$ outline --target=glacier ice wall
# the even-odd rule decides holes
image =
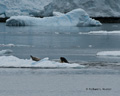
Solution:
[[[120,11],[119,13],[120,7],[120,0],[0,0],[0,16],[6,15],[4,16],[7,17],[8,17],[20,15],[26,15],[39,16],[43,17],[44,16],[48,16],[52,15],[53,11],[62,12],[62,13],[66,13],[72,10],[77,8],[81,8],[85,10],[91,17],[120,17]]]
[[[0,0],[0,15],[3,14],[5,14],[6,17],[16,16],[21,15],[26,15],[39,16],[39,15],[42,9],[43,11],[44,7],[44,6],[48,5],[52,0]]]
[[[50,10],[51,7],[51,10],[57,11],[65,13],[77,8],[81,8],[85,10],[91,17],[120,17],[120,11],[119,13],[120,7],[120,0],[53,0],[53,2],[52,2],[46,6],[45,5],[44,12],[48,13],[46,12]],[[47,15],[49,14],[44,14]]]

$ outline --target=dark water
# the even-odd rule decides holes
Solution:
[[[83,34],[79,34],[79,32],[86,32],[103,30],[110,31],[116,30],[120,30],[120,24],[103,24],[102,26],[98,27],[49,27],[35,26],[15,27],[11,27],[5,26],[5,23],[0,23],[0,44],[13,44],[17,46],[12,47],[4,46],[0,46],[0,50],[6,49],[10,49],[13,50],[13,55],[14,55],[20,58],[31,58],[28,56],[33,55],[41,58],[48,57],[51,59],[59,59],[59,57],[63,56],[67,58],[70,61],[76,62],[83,61],[107,61],[120,62],[120,59],[118,58],[108,59],[110,58],[101,58],[97,56],[96,55],[97,52],[102,51],[109,51],[113,50],[114,51],[118,51],[120,50],[120,46],[119,42],[120,40],[119,35],[95,35]]]

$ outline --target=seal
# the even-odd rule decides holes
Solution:
[[[62,57],[60,57],[61,64],[62,63],[69,63],[66,58]]]
[[[40,58],[34,57],[31,55],[29,56],[31,57],[33,61],[40,61]]]
[[[60,57],[60,62],[63,63],[69,63],[65,57]],[[33,61],[40,61],[41,59],[37,57],[33,57],[31,54],[30,57],[31,57]]]

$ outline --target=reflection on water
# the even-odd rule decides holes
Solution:
[[[11,27],[5,26],[5,23],[0,23],[0,44],[6,44],[4,45],[13,44],[16,46],[9,46],[0,47],[0,50],[6,49],[10,49],[13,50],[13,55],[14,55],[20,58],[31,58],[29,57],[31,54],[33,55],[41,58],[48,57],[51,59],[57,59],[62,56],[65,56],[70,61],[76,61],[74,62],[83,61],[113,61],[120,62],[120,59],[118,58],[111,59],[107,58],[100,58],[96,56],[96,53],[100,51],[113,50],[119,50],[120,46],[119,42],[120,40],[119,36],[117,35],[97,35],[81,34],[78,33],[82,32],[86,32],[104,30],[110,31],[115,30],[120,30],[120,24],[103,24],[102,26],[98,27],[53,27],[33,26],[15,27]],[[23,46],[17,46],[18,45],[25,45]]]

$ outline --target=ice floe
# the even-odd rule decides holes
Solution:
[[[32,61],[32,59],[21,59],[14,56],[0,56],[0,62],[1,60],[0,65],[0,67],[17,67],[32,68],[81,68],[85,67],[85,66],[75,63],[70,64],[68,63],[62,63],[54,61],[49,60],[49,58],[45,58],[37,62],[36,61]]]
[[[115,31],[104,31],[100,30],[102,31],[96,31],[84,32],[80,32],[77,34],[82,34],[95,35],[120,35],[120,31],[119,30]]]
[[[102,51],[100,52],[99,52],[95,55],[100,56],[119,56],[120,58],[120,51]]]
[[[79,8],[80,9],[76,9],[69,12],[65,14],[58,16],[48,17],[40,18],[25,16],[13,16],[9,19],[6,21],[6,25],[9,26],[24,26],[33,25],[48,26],[98,26],[103,25],[100,22],[89,17],[89,16],[83,9]]]
[[[12,44],[0,44],[0,47],[33,47],[35,46],[25,45],[18,44],[14,44],[10,43]]]
[[[100,35],[110,35],[111,33],[111,35],[115,34],[113,35],[118,34],[120,34],[120,31],[93,31],[89,32],[89,34]]]

